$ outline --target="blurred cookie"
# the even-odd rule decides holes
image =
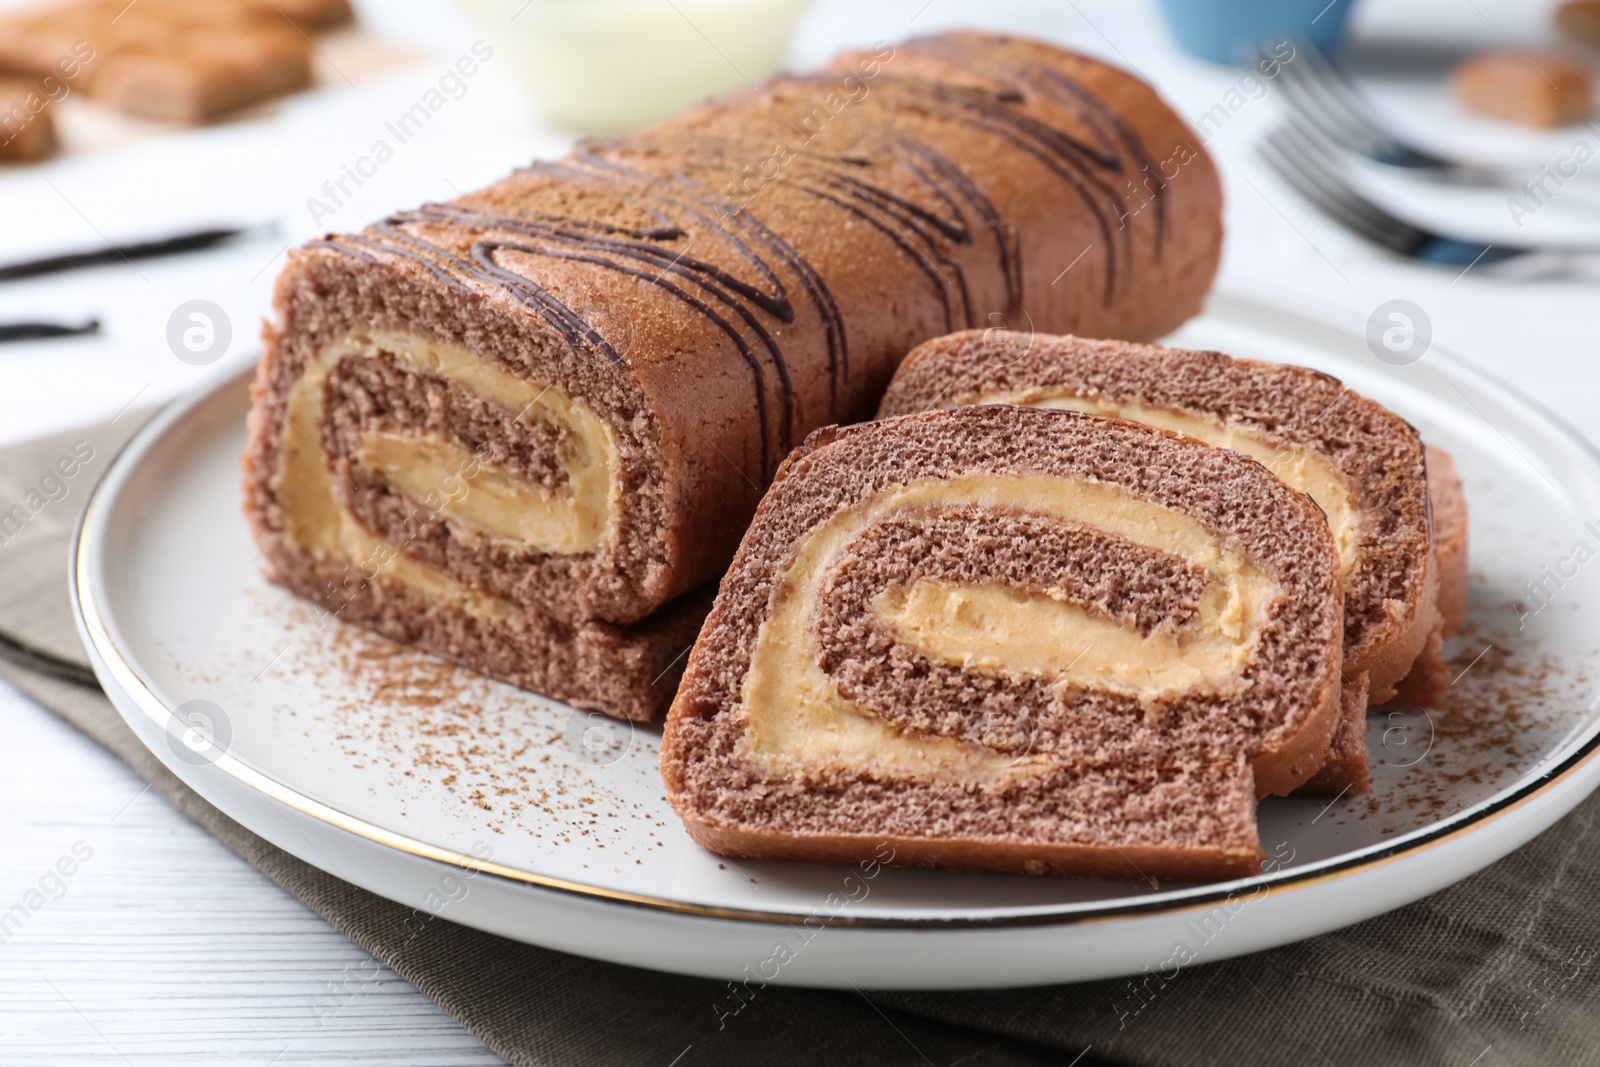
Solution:
[[[168,120],[194,122],[310,84],[312,47],[305,31],[350,19],[349,0],[144,0],[133,6],[122,0],[78,0],[72,3],[37,4],[0,15],[0,70],[39,77],[77,78],[86,93],[126,111]]]
[[[1600,48],[1600,0],[1570,0],[1558,7],[1554,16],[1557,25],[1565,34],[1590,45]]]
[[[1512,49],[1483,52],[1465,61],[1456,70],[1451,80],[1457,96],[1468,108],[1487,115],[1530,126],[1553,128],[1587,119],[1592,109],[1592,81],[1587,67],[1557,53]]]
[[[96,69],[90,88],[91,95],[127,112],[175,121],[198,122],[233,109],[309,85],[311,75],[309,45],[296,31],[261,26],[244,31],[223,31],[195,26],[172,30],[157,46],[135,45],[104,58]]]
[[[56,143],[55,130],[49,108],[52,99],[34,79],[0,77],[0,162],[23,162],[43,158],[52,152]]]

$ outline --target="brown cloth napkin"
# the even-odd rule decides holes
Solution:
[[[842,992],[761,987],[737,1015],[726,1015],[728,985],[599,962],[497,938],[378,898],[292,857],[230,820],[182,784],[134,736],[88,677],[64,596],[70,522],[135,418],[76,432],[0,452],[0,675],[125,760],[191,819],[441,1006],[509,1062],[519,1065],[825,1063],[892,1065],[1077,1065],[1398,1064],[1455,1067],[1600,1063],[1600,906],[1599,797],[1588,800],[1558,826],[1475,877],[1397,912],[1319,938],[1240,959],[1186,968],[1175,976],[977,992]],[[47,481],[36,500],[44,503],[17,531],[4,524],[14,502],[27,503],[50,469],[66,489]],[[70,479],[55,464],[81,440],[94,452]]]

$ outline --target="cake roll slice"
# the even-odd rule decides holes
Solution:
[[[991,331],[960,333],[928,342],[913,352],[898,371],[879,408],[882,418],[937,407],[1000,403],[1080,410],[1168,428],[1254,457],[1293,487],[1309,493],[1326,514],[1340,551],[1345,593],[1344,675],[1352,691],[1330,769],[1311,788],[1360,792],[1368,783],[1365,708],[1393,699],[1405,679],[1406,697],[1421,704],[1435,699],[1445,679],[1440,645],[1447,612],[1458,622],[1465,605],[1465,502],[1448,455],[1425,448],[1412,427],[1397,415],[1324,374],[1305,368],[1233,359],[1222,354],[1066,336]],[[1431,491],[1449,525],[1430,531]],[[1440,582],[1446,559],[1450,580]]]
[[[1432,517],[1433,545],[1438,562],[1439,584],[1438,602],[1442,637],[1456,636],[1465,620],[1468,604],[1469,569],[1467,504],[1461,480],[1452,456],[1442,449],[1431,445],[1426,448],[1428,480]]]
[[[956,33],[843,56],[827,71],[778,77],[625,139],[583,143],[564,161],[533,164],[461,200],[399,212],[357,234],[331,235],[292,252],[276,286],[276,319],[266,330],[246,458],[246,511],[274,579],[312,596],[304,575],[355,561],[351,552],[382,541],[405,565],[382,576],[442,616],[479,597],[555,628],[636,625],[720,577],[777,464],[814,427],[870,417],[896,364],[916,343],[956,328],[1012,319],[1131,337],[1158,336],[1197,310],[1217,265],[1221,199],[1215,170],[1180,119],[1135,77],[1094,60],[1023,39]],[[407,631],[392,613],[380,624],[391,637]],[[463,644],[461,661],[497,673]],[[542,645],[522,650],[544,671]]]
[[[1425,449],[1431,517],[1431,539],[1439,576],[1438,617],[1434,628],[1410,672],[1397,686],[1398,699],[1421,707],[1435,703],[1453,680],[1443,654],[1443,641],[1459,632],[1467,614],[1469,574],[1467,508],[1463,487],[1452,457],[1442,449],[1429,445]]]
[[[665,727],[661,763],[671,802],[695,841],[727,855],[840,863],[889,855],[899,864],[1057,874],[1205,879],[1251,874],[1263,860],[1254,819],[1258,796],[1290,792],[1322,767],[1340,715],[1343,606],[1339,550],[1317,505],[1248,458],[1164,430],[1072,412],[996,406],[932,412],[815,433],[787,462],[754,518],[695,646]]]

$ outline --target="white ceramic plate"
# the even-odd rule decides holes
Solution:
[[[128,722],[170,769],[235,820],[311,864],[425,913],[569,952],[697,975],[822,986],[941,988],[1016,985],[1097,978],[1216,959],[1303,939],[1398,907],[1481,869],[1557,821],[1600,782],[1600,718],[1586,673],[1600,629],[1600,565],[1587,564],[1600,541],[1600,463],[1582,440],[1507,390],[1435,352],[1407,367],[1379,362],[1360,333],[1240,298],[1223,296],[1172,340],[1243,356],[1312,364],[1393,407],[1458,458],[1472,510],[1473,607],[1467,632],[1449,648],[1459,674],[1446,709],[1375,716],[1368,730],[1376,783],[1369,797],[1266,800],[1259,821],[1269,869],[1259,877],[1209,886],[1134,883],[728,861],[702,851],[686,837],[666,801],[656,764],[660,731],[618,724],[445,666],[336,622],[264,581],[239,508],[239,464],[247,399],[243,377],[173,405],[145,427],[111,466],[86,507],[76,546],[74,602],[101,681]],[[1544,580],[1549,602],[1532,600],[1523,583]]]

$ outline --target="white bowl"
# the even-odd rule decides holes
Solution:
[[[584,133],[620,133],[675,115],[685,106],[746,83],[758,83],[781,66],[793,26],[807,0],[461,0],[503,60],[512,64],[548,120]]]

